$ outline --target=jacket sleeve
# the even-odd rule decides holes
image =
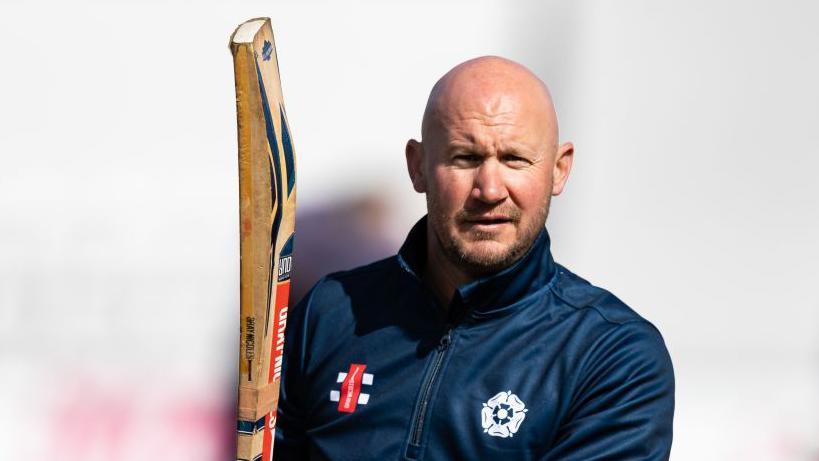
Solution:
[[[309,446],[306,432],[307,428],[307,411],[309,407],[306,392],[307,388],[304,375],[305,367],[305,359],[308,341],[307,333],[308,329],[308,316],[313,295],[316,290],[315,286],[295,308],[290,311],[286,328],[281,379],[273,453],[273,459],[286,461],[295,460],[309,460]]]
[[[566,417],[561,424],[554,444],[545,459],[552,461],[584,461],[613,460],[622,461],[667,460],[670,454],[674,405],[674,379],[671,361],[660,333],[647,321],[635,321],[618,325],[598,339],[582,364],[576,381],[575,392]]]

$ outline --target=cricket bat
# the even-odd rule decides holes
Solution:
[[[231,36],[230,44],[234,65],[238,131],[239,192],[240,206],[240,340],[238,379],[237,461],[271,461],[272,456],[290,286],[296,199],[294,151],[283,101],[274,39],[269,18],[257,18],[241,23]]]

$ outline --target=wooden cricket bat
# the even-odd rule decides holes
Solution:
[[[237,460],[252,461],[272,459],[272,455],[290,284],[296,197],[294,152],[283,101],[274,39],[269,18],[255,18],[241,24],[231,36],[230,47],[234,62],[238,131],[240,219],[240,310],[241,314],[238,393]]]

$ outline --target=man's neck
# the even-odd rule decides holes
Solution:
[[[463,271],[452,263],[446,256],[440,246],[438,241],[432,233],[434,229],[428,228],[426,249],[427,255],[423,278],[425,282],[432,291],[441,306],[446,310],[448,308],[456,290],[461,286],[475,279]]]

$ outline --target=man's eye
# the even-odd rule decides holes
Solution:
[[[504,162],[511,166],[516,167],[520,167],[527,166],[531,163],[528,159],[521,157],[513,155],[508,155],[504,157]]]
[[[453,161],[457,164],[464,165],[469,164],[473,164],[477,163],[481,160],[480,156],[473,154],[461,154],[453,157]]]

